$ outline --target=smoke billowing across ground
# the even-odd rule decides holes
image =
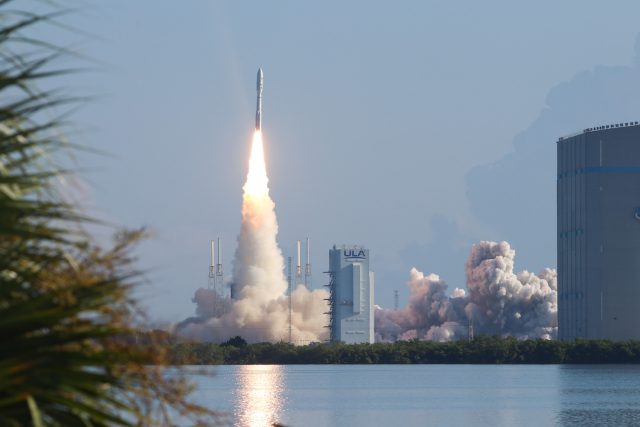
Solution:
[[[466,264],[467,290],[456,288],[447,296],[447,284],[435,274],[425,275],[414,268],[410,272],[409,288],[410,294],[408,305],[400,310],[387,310],[376,307],[375,318],[376,339],[383,341],[392,341],[398,339],[422,339],[443,341],[468,337],[470,322],[475,334],[508,335],[523,338],[555,338],[557,334],[557,279],[555,270],[547,268],[537,275],[526,271],[514,273],[515,252],[506,241],[499,243],[483,241],[473,246]]]
[[[289,299],[286,292],[288,286],[283,274],[284,260],[276,240],[278,229],[274,202],[270,199],[261,131],[256,131],[253,139],[247,179],[243,189],[242,223],[233,265],[234,301],[226,301],[225,314],[212,318],[217,310],[211,309],[216,299],[215,291],[199,289],[194,299],[198,306],[197,310],[198,318],[189,319],[178,326],[178,333],[189,338],[217,342],[224,341],[233,336],[240,335],[249,342],[272,341],[289,341]],[[292,293],[292,306],[291,333],[293,342],[302,343],[325,340],[328,334],[326,327],[328,321],[326,300],[328,293],[323,290],[310,291],[299,284]]]
[[[388,310],[377,307],[375,313],[376,340],[381,341],[420,339],[443,341],[467,338],[471,324],[475,334],[508,335],[523,338],[555,338],[557,334],[557,283],[555,269],[545,269],[538,275],[525,271],[514,273],[515,252],[506,241],[499,243],[483,241],[473,246],[466,264],[467,290],[455,287],[449,296],[447,284],[436,274],[425,275],[415,268],[411,269],[409,282],[410,296],[408,306],[398,310]],[[199,340],[221,342],[240,334],[247,342],[289,341],[289,299],[286,293],[288,287],[283,274],[284,260],[276,240],[278,229],[274,202],[270,199],[261,132],[256,131],[252,146],[247,179],[243,189],[242,223],[233,265],[233,286],[235,291],[234,300],[220,298],[215,291],[201,288],[196,293],[193,301],[197,304],[196,317],[185,320],[177,326],[177,333],[182,336]],[[301,284],[292,293],[291,337],[293,342],[301,344],[327,339],[327,292],[323,290],[310,291]]]

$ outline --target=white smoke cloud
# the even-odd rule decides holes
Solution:
[[[221,342],[238,335],[243,337],[247,342],[266,342],[289,341],[289,299],[287,295],[281,294],[259,303],[250,296],[233,301],[229,301],[229,311],[221,315],[204,319],[200,317],[190,319],[179,326],[177,331],[180,336],[200,341]],[[327,339],[327,332],[325,326],[328,321],[325,314],[327,306],[324,300],[328,295],[326,291],[320,290],[309,291],[304,285],[298,285],[292,294],[291,336],[294,343],[303,344]]]
[[[228,310],[229,301],[225,298],[222,298],[219,293],[211,289],[199,288],[195,293],[192,301],[197,304],[196,309],[196,314],[200,319],[205,319],[221,315]]]
[[[377,307],[375,313],[376,338],[381,341],[415,339],[445,341],[467,337],[470,320],[475,334],[508,335],[523,338],[555,338],[557,334],[557,279],[555,270],[547,268],[537,275],[526,271],[514,273],[515,252],[506,241],[500,243],[483,241],[472,247],[465,265],[468,291],[456,287],[450,296],[446,293],[448,285],[435,274],[425,275],[414,268],[410,272],[409,286],[410,296],[408,305],[400,310],[387,310]]]
[[[276,240],[278,229],[274,203],[269,194],[261,134],[256,132],[253,143],[247,180],[243,188],[242,223],[233,265],[234,298],[221,315],[212,309],[216,295],[199,290],[194,299],[198,304],[197,314],[201,317],[198,321],[183,322],[176,331],[182,336],[202,340],[220,342],[237,335],[250,342],[289,340],[289,299],[286,293],[288,286],[283,274],[284,260]],[[328,334],[326,329],[328,308],[325,299],[329,294],[324,290],[310,291],[303,286],[297,286],[291,296],[292,307],[291,332],[292,340],[297,343],[326,340]],[[209,318],[203,322],[202,317]]]
[[[298,285],[291,295],[291,315],[286,281],[283,274],[284,260],[276,240],[278,229],[274,203],[270,197],[261,134],[256,132],[253,143],[247,179],[243,189],[242,223],[233,265],[234,300],[222,298],[213,290],[199,289],[194,297],[197,317],[188,319],[177,325],[176,332],[181,336],[201,340],[220,342],[239,335],[249,342],[288,340],[290,327],[292,340],[300,344],[327,339],[327,304],[328,292],[321,290],[310,291],[303,285]],[[376,339],[381,340],[398,340],[419,339],[446,341],[466,337],[471,323],[476,334],[509,335],[525,338],[551,338],[557,335],[557,283],[555,270],[546,269],[538,275],[525,271],[514,273],[515,252],[506,241],[499,243],[483,241],[472,247],[466,264],[467,290],[457,288],[448,296],[448,285],[435,274],[426,275],[414,268],[410,272],[409,286],[410,296],[408,305],[400,310],[386,310],[376,306],[375,315]]]

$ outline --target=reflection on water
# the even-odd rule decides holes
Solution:
[[[283,394],[284,372],[284,367],[276,365],[247,365],[238,367],[235,384],[234,397],[235,416],[237,424],[241,426],[254,427],[271,426],[281,419],[284,400]]]
[[[216,368],[216,377],[202,377],[199,383],[200,399],[212,408],[229,412],[237,426],[270,426],[274,423],[306,427],[347,426],[352,427],[386,425],[399,426],[456,426],[491,427],[510,426],[539,427],[640,426],[640,365],[593,366],[523,365],[290,365],[286,366],[220,366]]]
[[[562,427],[619,426],[635,426],[640,425],[640,370],[637,365],[568,365],[559,367],[560,389],[559,387],[560,409],[556,417],[557,425]]]

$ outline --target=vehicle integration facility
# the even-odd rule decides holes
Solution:
[[[334,342],[355,343],[374,343],[374,273],[369,270],[369,250],[359,246],[346,246],[338,247],[334,245],[329,252],[330,279],[329,290],[330,340]]]
[[[567,137],[560,138],[557,144],[557,232],[558,292],[558,330],[560,339],[571,340],[578,338],[619,340],[640,339],[640,128],[638,121],[595,127]]]

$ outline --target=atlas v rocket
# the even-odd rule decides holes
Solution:
[[[262,102],[263,80],[263,72],[260,67],[257,74],[257,99],[256,112],[256,116],[255,131],[261,131],[262,109]]]

